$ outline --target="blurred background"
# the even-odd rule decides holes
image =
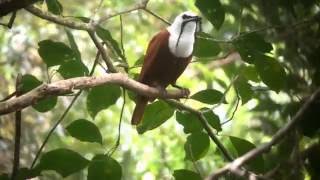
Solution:
[[[272,43],[272,55],[285,69],[287,75],[285,88],[278,93],[271,91],[261,82],[252,66],[243,62],[235,49],[230,43],[220,42],[221,51],[216,57],[204,58],[195,58],[184,73],[179,79],[177,84],[190,89],[192,94],[210,87],[224,92],[232,80],[246,69],[246,76],[251,77],[249,82],[251,86],[252,92],[247,103],[240,103],[232,120],[228,121],[235,109],[238,99],[233,86],[226,96],[227,104],[223,104],[214,109],[222,124],[222,131],[217,135],[227,147],[233,150],[227,137],[232,136],[240,137],[258,145],[269,140],[276,131],[284,125],[299,106],[300,102],[320,84],[320,58],[319,1],[315,0],[255,0],[242,0],[236,1],[220,0],[226,12],[225,21],[218,31],[207,20],[203,18],[203,31],[210,34],[217,40],[229,41],[241,32],[257,31],[268,42]],[[227,162],[212,142],[207,155],[195,163],[185,160],[184,144],[187,136],[183,131],[183,127],[172,117],[158,128],[140,135],[130,123],[134,102],[127,98],[124,111],[120,145],[113,156],[122,166],[124,180],[141,179],[145,180],[162,179],[172,179],[173,170],[185,168],[195,170],[195,166],[204,177]],[[47,70],[38,53],[38,42],[47,39],[68,43],[65,27],[41,19],[24,10],[19,10],[12,29],[0,27],[0,100],[15,90],[15,80],[18,73],[31,74],[45,82],[62,79],[54,67]],[[86,91],[80,97],[63,122],[58,126],[45,148],[45,152],[62,147],[76,151],[89,159],[96,153],[105,153],[113,147],[117,138],[119,118],[123,97],[108,109],[100,112],[93,121],[99,128],[103,137],[103,144],[81,142],[69,136],[64,128],[74,120],[82,118],[92,120],[86,108]],[[23,110],[21,157],[21,166],[29,167],[44,138],[52,126],[64,112],[72,97],[60,97],[55,108],[47,113],[39,113],[30,107]],[[152,36],[167,25],[145,11],[140,10],[121,16],[124,24],[123,35],[123,43],[127,59],[130,67],[134,66],[137,60],[142,57]],[[305,122],[301,129],[305,136],[294,133],[267,157],[266,167],[270,169],[277,163],[285,168],[284,163],[289,169],[296,166],[289,166],[296,158],[292,152],[296,149],[307,147],[312,143],[319,141],[319,131],[311,129],[320,123]],[[14,135],[14,114],[0,116],[0,173],[10,173],[12,166]],[[191,11],[201,14],[194,4],[194,0],[149,0],[148,9],[172,23],[174,17],[184,11]],[[100,1],[71,1],[61,0],[64,16],[78,16],[91,17]],[[84,64],[91,68],[94,61],[97,50],[85,31],[71,30],[79,47]],[[101,9],[95,17],[98,18],[109,13],[116,12],[135,5],[138,1],[130,0],[115,1],[104,1]],[[101,25],[110,31],[114,39],[120,42],[120,21],[117,15]],[[281,174],[280,179],[301,179],[310,177],[305,169],[297,171],[291,170]],[[63,179],[71,180],[86,179],[86,171],[82,171]],[[206,105],[190,99],[180,101],[197,109]],[[58,174],[48,171],[41,179],[62,179]],[[131,76],[140,72],[140,67],[129,68]],[[106,72],[98,66],[95,75],[100,75]],[[10,16],[1,18],[0,22],[7,22]],[[37,6],[46,11],[46,7],[38,2]],[[317,113],[315,109],[310,116],[315,117]],[[318,118],[306,118],[311,121]],[[299,162],[294,165],[300,166]]]

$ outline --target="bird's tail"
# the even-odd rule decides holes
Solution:
[[[142,96],[138,96],[136,101],[136,105],[132,116],[131,124],[134,125],[138,125],[140,122],[143,116],[145,108],[148,102],[148,99],[147,98]]]

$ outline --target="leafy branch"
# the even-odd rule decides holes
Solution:
[[[281,142],[281,140],[293,130],[296,126],[299,121],[303,119],[302,117],[305,112],[310,106],[313,102],[319,98],[320,94],[320,88],[316,89],[313,93],[297,112],[289,122],[283,127],[277,131],[277,132],[272,138],[269,142],[262,145],[249,151],[243,155],[239,157],[230,163],[226,165],[222,168],[218,170],[217,170],[209,176],[206,178],[209,180],[215,180],[217,179],[228,172],[230,172],[241,177],[245,177],[248,173],[240,168],[251,160],[262,154],[267,152],[270,151],[273,146]]]

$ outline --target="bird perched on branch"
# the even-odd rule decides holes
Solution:
[[[183,12],[175,18],[174,22],[170,26],[156,34],[149,43],[145,56],[144,61],[138,81],[145,84],[159,89],[165,92],[165,88],[170,84],[174,87],[184,90],[186,96],[189,96],[189,91],[176,85],[176,81],[186,68],[191,61],[194,45],[196,32],[200,30],[201,22],[201,18],[193,13],[191,12]],[[148,102],[154,100],[144,96],[138,95],[136,101],[136,106],[134,110],[131,122],[134,125],[139,124],[142,118],[146,106]]]

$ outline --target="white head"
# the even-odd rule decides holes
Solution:
[[[195,33],[200,30],[201,22],[201,18],[195,14],[189,11],[182,13],[176,17],[174,21],[167,29],[168,30],[170,34],[169,41],[169,48],[172,53],[178,57],[186,57],[190,56],[193,50],[193,46],[195,37]]]

